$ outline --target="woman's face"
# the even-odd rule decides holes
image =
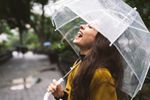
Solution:
[[[78,33],[73,42],[78,46],[81,48],[91,48],[92,44],[94,43],[95,39],[96,36],[98,31],[94,28],[92,27],[88,24],[82,24],[80,27],[80,29]]]

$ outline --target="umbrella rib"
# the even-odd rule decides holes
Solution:
[[[69,44],[78,56],[80,55],[78,53],[73,46],[71,44],[68,39],[64,38]],[[63,33],[59,30],[58,30],[63,37],[64,37]]]
[[[128,15],[129,17],[136,9],[135,7],[134,9],[130,11],[127,15],[127,16],[123,16],[125,17],[118,23],[118,25],[115,25],[118,27],[119,25],[119,24],[123,23],[126,19],[128,19]],[[136,15],[135,18],[137,15],[136,13]],[[122,14],[121,12],[120,14]],[[134,19],[133,18],[133,20],[134,20]],[[133,21],[132,20],[132,22],[133,22]]]
[[[147,33],[149,33],[149,31],[146,31],[132,26],[129,26],[130,28],[141,31]]]
[[[72,29],[71,29],[67,32],[66,33],[64,36],[65,39],[73,29],[78,28],[77,26],[75,27]]]
[[[147,67],[147,69],[145,73],[147,73],[145,74],[144,75],[144,79],[143,77],[144,80],[140,83],[142,84],[138,84],[139,88],[138,90],[138,88],[137,86],[136,91],[137,89],[136,93],[135,91],[132,98],[134,98],[136,95],[138,91],[139,89],[140,90],[141,90],[142,86],[144,82],[145,78],[148,72],[149,67]],[[150,66],[150,63],[147,65]],[[140,85],[141,86],[139,86],[139,85]]]
[[[75,17],[69,20],[61,25],[55,29],[55,31],[62,27],[68,23],[72,21],[77,18],[79,18],[79,16],[75,16]]]
[[[55,5],[62,5],[67,3],[71,1],[72,0],[60,0],[56,2],[55,1]]]

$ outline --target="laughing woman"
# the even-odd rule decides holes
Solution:
[[[74,66],[76,66],[76,68],[72,71],[68,77],[66,86],[65,90],[63,90],[61,85],[56,86],[57,82],[56,80],[52,83],[50,85],[48,89],[53,95],[56,99],[69,100],[119,100],[118,95],[118,91],[120,87],[121,89],[122,84],[123,74],[122,60],[121,56],[117,50],[115,46],[109,46],[110,42],[94,28],[92,27],[88,24],[84,24],[80,26],[80,29],[77,36],[75,37],[74,42],[80,49],[80,59],[75,62]]]

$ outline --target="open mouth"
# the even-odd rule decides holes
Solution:
[[[83,34],[80,30],[78,33],[78,37],[83,37]]]

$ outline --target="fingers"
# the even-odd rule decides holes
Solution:
[[[52,83],[51,83],[48,88],[48,92],[52,92],[52,93],[56,91],[56,86]]]
[[[58,80],[57,82],[54,78],[53,81],[49,86],[47,90],[47,91],[52,93],[54,96],[55,97],[59,97],[63,95],[64,95],[64,93],[62,87],[58,82]]]
[[[56,91],[58,84],[58,82],[54,79],[53,78],[53,83],[50,84],[47,90],[48,92],[52,92],[52,93]]]
[[[54,78],[53,81],[54,85],[56,85],[57,87],[58,83]]]

